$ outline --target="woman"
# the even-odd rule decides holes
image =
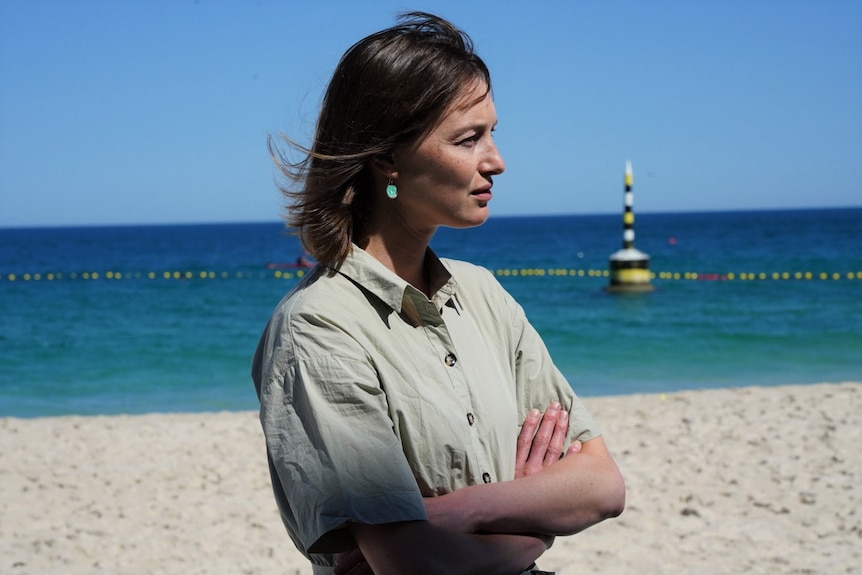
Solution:
[[[557,535],[572,534],[622,511],[625,486],[594,422],[551,361],[545,347],[520,308],[488,271],[464,262],[441,260],[427,247],[438,226],[463,228],[482,224],[487,219],[493,178],[506,168],[491,136],[497,122],[488,70],[465,35],[443,19],[414,12],[396,26],[367,37],[350,48],[339,63],[325,95],[312,149],[295,165],[270,145],[284,173],[302,189],[283,189],[292,202],[289,221],[319,264],[279,304],[262,336],[253,363],[252,374],[259,399],[274,492],[282,518],[294,543],[312,561],[314,573],[470,573],[515,575],[529,569]]]

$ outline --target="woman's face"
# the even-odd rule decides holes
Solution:
[[[480,225],[488,219],[488,204],[492,196],[492,176],[502,173],[506,167],[491,136],[497,121],[495,107],[484,83],[477,82],[460,98],[444,116],[440,124],[424,139],[411,149],[394,153],[395,170],[392,177],[398,188],[397,206],[407,224],[414,229],[435,228],[439,226],[462,228]]]

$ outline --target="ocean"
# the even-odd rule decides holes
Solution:
[[[862,208],[704,213],[637,214],[635,247],[649,254],[655,292],[639,294],[608,294],[608,256],[622,246],[621,215],[522,217],[492,217],[483,227],[467,230],[440,229],[431,245],[440,256],[468,260],[490,269],[522,305],[576,392],[584,397],[720,387],[862,381]],[[297,280],[302,270],[269,265],[293,262],[301,251],[298,239],[285,234],[280,222],[267,223],[61,228],[0,229],[0,416],[24,417],[159,412],[191,412],[258,409],[248,370],[255,345],[272,309]]]

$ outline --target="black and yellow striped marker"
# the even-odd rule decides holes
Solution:
[[[634,247],[635,234],[634,229],[633,195],[632,191],[633,177],[631,163],[626,161],[625,179],[623,224],[623,244],[621,249],[610,256],[610,284],[604,289],[612,293],[651,292],[654,288],[650,282],[651,276],[649,269],[649,256]]]

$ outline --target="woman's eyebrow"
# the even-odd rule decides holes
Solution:
[[[484,122],[474,122],[454,130],[454,133],[459,134],[463,134],[472,131],[479,132],[492,131],[496,129],[498,122],[494,120],[493,124],[489,124]]]

